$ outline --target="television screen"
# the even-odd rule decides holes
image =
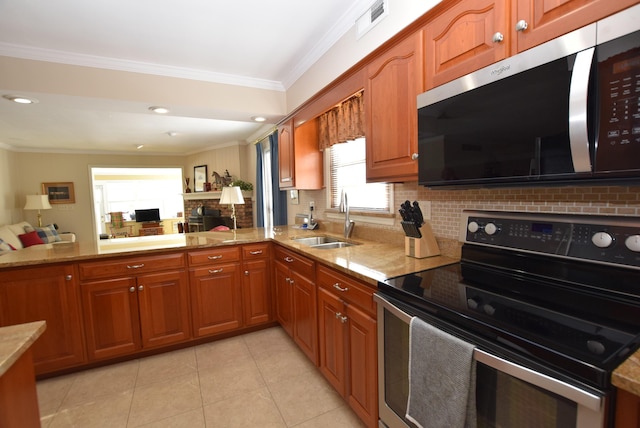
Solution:
[[[135,210],[135,216],[136,222],[157,222],[161,221],[158,207],[153,209],[147,209]]]

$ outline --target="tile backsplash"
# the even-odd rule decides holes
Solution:
[[[419,185],[415,182],[394,184],[394,207],[398,207],[405,200],[431,201],[431,224],[439,243],[446,240],[457,240],[461,212],[465,209],[472,209],[506,211],[519,211],[603,215],[640,216],[640,186],[593,186],[551,187],[445,190],[433,190]],[[354,232],[364,237],[363,233],[383,239],[397,239],[400,245],[403,239],[399,216],[395,210],[393,226],[384,226],[369,224],[357,226]],[[326,219],[325,214],[326,206],[324,189],[319,191],[300,191],[300,205],[290,205],[288,209],[294,213],[308,212],[309,201],[315,201],[315,216],[319,219]],[[373,230],[363,232],[364,228]]]

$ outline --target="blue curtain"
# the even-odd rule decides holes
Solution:
[[[254,208],[256,211],[256,215],[257,227],[264,227],[264,199],[263,176],[263,148],[262,143],[256,143],[256,166],[257,164],[256,173],[256,199]]]
[[[270,145],[271,163],[273,198],[273,221],[274,226],[285,225],[288,223],[287,214],[287,191],[279,191],[279,172],[278,149],[278,138],[277,131],[269,136]]]

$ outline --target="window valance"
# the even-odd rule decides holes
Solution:
[[[319,147],[321,151],[335,144],[344,142],[356,139],[365,135],[363,92],[361,91],[325,113],[319,116],[318,120],[319,130]]]

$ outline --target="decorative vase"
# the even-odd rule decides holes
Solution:
[[[191,193],[191,189],[189,187],[190,178],[185,178],[186,186],[185,193]]]

